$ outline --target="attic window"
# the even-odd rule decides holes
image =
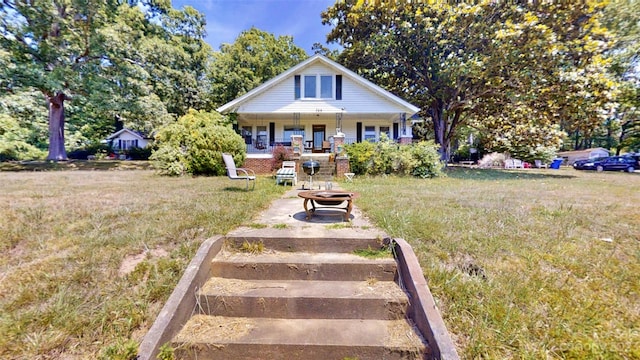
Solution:
[[[302,94],[303,99],[334,99],[334,76],[330,75],[294,75],[294,99],[300,99]]]

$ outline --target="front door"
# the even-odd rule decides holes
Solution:
[[[325,140],[325,136],[326,126],[324,125],[314,125],[312,126],[313,136],[313,152],[319,152],[317,153],[323,152],[323,141]]]

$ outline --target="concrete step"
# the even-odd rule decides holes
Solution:
[[[243,318],[196,315],[191,318],[178,334],[174,337],[172,346],[176,351],[177,358],[206,359],[266,359],[270,360],[289,359],[323,360],[330,359],[422,359],[428,357],[429,349],[410,324],[404,320],[362,320],[298,319]]]
[[[317,252],[352,253],[357,250],[376,249],[380,249],[382,245],[380,239],[372,237],[368,239],[363,239],[363,234],[354,231],[351,238],[344,236],[331,238],[324,236],[318,236],[316,232],[309,230],[299,232],[295,238],[283,238],[280,232],[269,229],[261,229],[255,233],[244,231],[242,235],[228,237],[225,243],[233,248],[238,249],[246,242],[250,244],[257,243],[262,243],[264,248],[277,251],[288,252]],[[303,200],[300,198],[300,208],[303,213],[302,204]]]
[[[221,278],[216,277],[208,280],[198,293],[200,307],[199,311],[209,315],[236,317],[259,317],[309,319],[327,318],[336,319],[374,319],[393,320],[405,318],[408,302],[407,296],[396,283],[389,281],[301,281],[245,280]]]
[[[352,254],[342,253],[312,253],[298,252],[294,253],[280,252],[273,252],[257,255],[242,253],[221,252],[212,260],[210,276],[228,278],[264,280],[313,280],[336,281],[365,281],[375,279],[379,281],[394,281],[397,273],[397,266],[394,258],[370,259]]]

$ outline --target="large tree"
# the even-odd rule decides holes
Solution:
[[[559,126],[581,126],[589,131],[602,120],[598,110],[606,101],[613,83],[604,75],[607,64],[600,55],[607,49],[608,32],[598,23],[602,6],[594,2],[573,3],[507,2],[483,1],[472,4],[441,1],[419,2],[389,1],[343,1],[336,4],[323,13],[323,23],[335,25],[327,40],[339,42],[344,49],[340,59],[345,65],[421,107],[423,116],[431,121],[435,139],[440,146],[442,159],[449,159],[450,143],[460,127],[474,120],[495,134],[506,134],[509,138],[494,144],[521,152],[523,148],[538,148],[557,147],[560,141]],[[535,129],[525,132],[511,130],[518,129]]]
[[[615,42],[612,47],[611,56],[613,62],[612,71],[621,84],[621,90],[617,100],[617,105],[610,114],[607,129],[608,140],[613,138],[617,141],[609,140],[614,144],[618,154],[623,150],[640,152],[640,22],[640,1],[612,0],[606,9],[605,25],[616,33]]]
[[[188,6],[180,11],[171,8],[170,2],[163,0],[71,0],[65,1],[43,0],[2,0],[0,12],[0,48],[10,56],[10,66],[4,67],[0,86],[8,92],[16,92],[23,88],[36,88],[47,98],[49,113],[49,160],[66,160],[65,133],[67,115],[66,102],[73,100],[74,105],[72,130],[78,132],[95,131],[99,137],[118,119],[138,129],[148,131],[185,113],[190,108],[211,108],[206,79],[206,68],[211,51],[204,41],[204,16]]]
[[[218,52],[214,54],[210,77],[212,82],[212,91],[215,103],[220,106],[240,96],[307,58],[306,52],[293,43],[293,38],[289,36],[281,36],[276,38],[273,34],[254,28],[242,32],[232,44],[223,44]]]
[[[101,48],[102,40],[97,31],[109,21],[110,14],[115,13],[115,1],[92,0],[59,1],[43,0],[3,0],[0,12],[0,46],[11,54],[13,61],[7,75],[11,80],[5,85],[9,91],[25,86],[32,87],[42,92],[48,101],[49,117],[49,151],[47,160],[63,160],[67,158],[64,144],[65,102],[86,87],[86,83],[94,80],[99,71],[104,53]]]

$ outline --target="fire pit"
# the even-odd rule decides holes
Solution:
[[[303,162],[302,167],[302,168],[305,173],[305,174],[309,175],[309,189],[313,189],[313,175],[318,172],[320,168],[320,164],[318,161],[311,160]],[[304,190],[304,185],[303,188]]]
[[[315,214],[317,209],[322,208],[316,205],[321,205],[328,208],[334,209],[345,210],[344,221],[349,221],[353,205],[353,199],[358,198],[358,193],[336,190],[317,190],[315,191],[305,191],[298,193],[298,196],[305,199],[303,204],[305,211],[307,220],[311,220],[312,215]],[[347,206],[343,207],[338,206],[345,202]],[[311,208],[307,207],[309,202],[311,203]]]

